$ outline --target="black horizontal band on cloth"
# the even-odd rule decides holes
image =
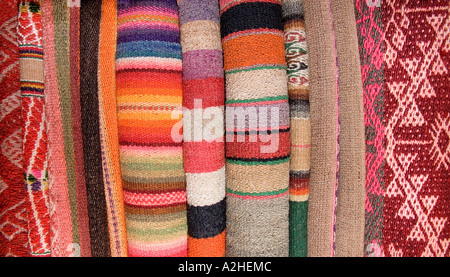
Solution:
[[[230,8],[223,13],[220,18],[221,20],[221,36],[223,38],[230,34],[241,31],[247,30],[264,28],[275,29],[283,31],[282,12],[281,5],[279,4],[263,2],[251,2],[239,4]]]
[[[310,176],[310,170],[302,170],[300,171],[290,171],[289,176],[291,178],[299,179],[304,178],[309,178]]]
[[[283,22],[286,23],[289,21],[294,20],[300,20],[304,21],[304,14],[288,14],[290,15],[283,16]]]
[[[205,206],[193,206],[188,204],[187,209],[188,235],[194,238],[208,238],[213,237],[218,235],[224,231],[226,226],[226,205],[225,198],[219,202],[211,205]]]
[[[226,134],[243,135],[253,135],[260,134],[260,135],[264,134],[268,134],[268,135],[272,134],[276,134],[280,133],[289,132],[290,130],[290,128],[285,128],[287,129],[276,129],[260,130],[242,131],[226,131]]]
[[[283,156],[268,158],[242,158],[236,157],[226,156],[226,159],[229,160],[245,162],[264,162],[277,161],[286,159],[290,157],[290,155],[285,155],[287,156]]]

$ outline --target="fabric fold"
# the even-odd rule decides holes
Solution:
[[[301,0],[286,0],[282,2],[286,60],[287,64],[288,88],[290,112],[290,140],[291,154],[289,180],[290,207],[289,212],[290,235],[289,236],[291,257],[307,257],[307,223],[309,188],[311,135],[310,126],[310,122],[308,59],[303,5]]]
[[[115,57],[117,33],[117,1],[114,0],[102,1],[99,39],[98,60],[98,89],[100,128],[100,138],[102,159],[103,179],[107,209],[111,254],[112,257],[124,257],[128,255],[127,240],[121,176],[120,169],[117,116],[115,76]]]
[[[23,167],[22,119],[18,39],[17,29],[19,9],[17,0],[7,0],[2,2],[2,11],[0,15],[0,52],[2,56],[0,63],[0,161],[2,167],[0,174],[0,227],[0,257],[25,257],[30,256],[30,250],[28,242],[27,205],[27,191],[24,186]]]
[[[319,256],[329,257],[334,255],[335,219],[338,165],[338,140],[339,128],[337,71],[334,32],[329,1],[315,1],[303,0],[305,12],[305,26],[308,49],[309,79],[310,90],[311,146],[311,166],[308,211],[307,232],[312,235],[308,236],[308,256],[314,257]]]
[[[338,73],[339,104],[339,120],[340,124],[339,135],[339,182],[337,194],[335,252],[335,257],[362,257],[364,252],[365,182],[365,136],[363,102],[363,94],[356,27],[354,12],[354,4],[350,1],[343,1],[331,0],[331,7],[336,37],[336,46]]]
[[[289,256],[289,162],[290,149],[289,140],[289,110],[281,1],[247,1],[220,1],[220,15],[226,89],[226,206],[226,256],[232,257],[255,256]]]
[[[111,256],[110,241],[106,200],[103,175],[102,158],[100,136],[100,128],[98,86],[98,60],[99,38],[102,0],[88,1],[82,0],[80,10],[80,93],[81,121],[83,144],[85,178],[89,224],[89,229],[91,241],[91,253],[93,257],[106,257]]]
[[[224,135],[224,102],[225,98],[224,85],[223,61],[220,32],[219,2],[214,0],[179,0],[180,32],[183,61],[183,145],[184,167],[186,174],[187,208],[188,226],[188,256],[219,257],[225,255],[225,230],[226,224],[225,207],[225,158]]]
[[[383,232],[384,170],[385,148],[383,141],[384,139],[384,127],[383,118],[384,110],[379,108],[384,105],[384,90],[383,85],[384,81],[383,62],[384,55],[382,13],[381,7],[367,5],[366,1],[358,0],[355,3],[355,17],[358,37],[359,49],[361,64],[361,74],[363,87],[364,115],[366,139],[366,175],[365,180],[366,190],[364,255],[371,257],[383,256],[382,246],[383,236]]]
[[[116,63],[116,84],[120,159],[125,210],[129,256],[187,256],[187,227],[185,174],[183,166],[182,131],[182,58],[177,0],[147,0],[143,1],[117,0],[117,40]]]
[[[32,256],[50,256],[51,249],[50,238],[49,195],[48,189],[47,154],[47,127],[45,113],[45,99],[43,53],[42,42],[42,26],[40,6],[40,1],[19,1],[18,32],[20,74],[22,102],[23,132],[23,159],[24,181],[27,193],[28,242]]]

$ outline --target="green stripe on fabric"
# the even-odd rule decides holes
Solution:
[[[262,98],[246,99],[236,99],[226,100],[225,104],[229,104],[246,103],[260,102],[267,101],[287,100],[289,99],[288,96],[289,95],[281,95],[279,96],[270,96]]]
[[[227,163],[243,165],[272,165],[281,164],[287,162],[289,162],[290,158],[288,157],[286,158],[281,159],[277,160],[263,161],[245,161],[241,160],[229,159],[227,157],[226,161]]]
[[[175,233],[182,231],[186,231],[187,229],[187,225],[188,224],[184,223],[179,225],[163,229],[157,229],[137,228],[129,227],[128,226],[127,231],[133,234],[140,236],[146,236],[151,235],[153,236],[158,235],[162,236],[163,235],[167,235]]]
[[[290,240],[289,255],[291,257],[307,257],[307,225],[308,205],[308,201],[300,202],[296,202],[290,201],[289,203],[290,207],[289,212],[289,242]]]
[[[56,77],[58,81],[63,129],[64,151],[66,166],[66,170],[68,186],[70,211],[71,211],[72,237],[74,243],[80,243],[78,219],[78,210],[76,181],[75,170],[74,144],[73,140],[72,111],[71,87],[70,78],[70,43],[67,38],[70,31],[70,10],[65,1],[52,1],[53,8],[54,30],[54,42],[55,56],[57,72]]]
[[[249,192],[247,192],[235,191],[229,188],[226,188],[226,190],[229,194],[230,193],[242,196],[271,196],[281,194],[286,192],[289,188],[284,188],[276,191],[258,192],[253,193]]]
[[[242,72],[245,72],[257,70],[272,69],[282,69],[286,70],[286,66],[255,66],[257,67],[246,68],[244,69],[228,70],[225,71],[226,74],[230,74]]]
[[[124,169],[133,170],[150,170],[154,171],[163,170],[184,170],[183,163],[160,163],[162,162],[157,163],[153,163],[149,162],[145,163],[140,163],[136,162],[134,163],[123,163],[123,165]]]

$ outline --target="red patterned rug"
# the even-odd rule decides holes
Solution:
[[[450,203],[450,109],[449,78],[450,22],[448,1],[405,1],[385,0],[383,4],[383,15],[386,49],[384,72],[385,76],[385,98],[384,111],[386,128],[385,133],[386,152],[384,214],[383,247],[386,256],[449,256],[450,232],[449,211]]]
[[[17,8],[17,0],[7,0],[2,3],[2,11],[0,14],[0,131],[0,163],[1,167],[0,174],[0,256],[27,256],[29,252],[27,244],[27,234],[26,193],[23,178],[22,164],[21,99],[19,76],[19,55],[16,30],[18,9]]]

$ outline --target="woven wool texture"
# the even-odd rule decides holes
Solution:
[[[18,35],[21,90],[22,101],[23,159],[24,181],[27,193],[28,242],[32,256],[50,256],[50,232],[49,199],[47,176],[47,136],[45,112],[44,75],[42,39],[42,26],[40,6],[40,1],[21,1],[19,5],[18,26],[17,31]]]
[[[219,2],[214,0],[178,0],[179,9],[181,42],[183,59],[183,126],[184,136],[183,149],[186,178],[188,229],[188,256],[193,257],[203,256],[210,257],[225,256],[225,158],[224,135],[224,103],[225,97],[222,49],[220,31]],[[213,128],[207,128],[213,124]]]
[[[226,188],[227,192],[226,209],[226,256],[289,256],[289,160],[290,149],[289,140],[289,111],[281,1],[225,1],[220,1],[221,29],[226,85]]]
[[[185,176],[183,166],[183,158],[182,139],[180,130],[182,126],[182,56],[179,32],[178,9],[176,0],[133,1],[122,0],[118,2],[116,68],[116,81],[120,159],[125,207],[129,256],[187,256],[187,225]]]
[[[111,255],[113,257],[122,257],[127,256],[127,241],[123,197],[122,184],[120,168],[117,119],[115,69],[115,57],[117,34],[117,1],[102,1],[98,55],[98,80],[99,84],[98,97],[99,105],[100,137],[102,161],[103,179],[107,209],[108,224]]]
[[[366,139],[366,174],[365,233],[364,246],[365,256],[374,257],[383,256],[382,245],[384,184],[384,164],[385,150],[383,141],[384,135],[383,114],[384,96],[383,81],[384,83],[383,62],[384,55],[383,38],[382,11],[380,7],[367,5],[366,1],[358,0],[355,3],[355,18],[358,37],[359,49],[361,64],[361,74],[363,87],[364,115]]]
[[[290,185],[289,191],[290,201],[289,219],[290,225],[290,256],[299,257],[303,257],[307,256],[307,223],[310,167],[310,149],[311,145],[310,128],[309,101],[308,62],[303,5],[301,0],[288,0],[282,2],[284,29],[286,60],[287,64],[288,86],[290,113],[290,135],[291,153],[289,181]]]
[[[399,2],[387,0],[382,3],[384,29],[386,49],[384,63],[385,87],[384,109],[386,153],[384,209],[383,216],[383,248],[385,256],[450,256],[450,224],[449,220],[450,206],[449,198],[450,192],[449,180],[450,156],[450,99],[448,78],[450,42],[449,38],[450,30],[449,1]]]
[[[74,74],[79,74],[76,66],[70,66],[74,62],[78,62],[78,59],[70,60],[75,55],[70,55],[71,50],[76,52],[79,47],[71,43],[76,41],[76,33],[72,31],[72,40],[70,26],[78,18],[70,16],[71,9],[66,2],[43,0],[41,4],[42,10],[44,61],[44,85],[46,89],[46,112],[48,127],[48,163],[50,199],[50,215],[52,236],[51,241],[51,255],[56,257],[77,256],[91,256],[89,226],[83,224],[89,223],[85,179],[80,179],[84,171],[84,162],[79,161],[83,155],[82,149],[78,148],[82,145],[81,120],[81,107],[80,98],[74,97],[71,92],[76,90],[77,86],[71,86],[71,80],[78,78]],[[79,10],[73,10],[76,14]]]
[[[85,175],[89,222],[89,227],[91,242],[91,254],[95,257],[103,257],[111,255],[108,225],[108,221],[103,175],[100,135],[98,88],[98,51],[102,0],[92,1],[81,1],[80,16],[80,89],[81,121],[82,129]]]
[[[336,215],[335,257],[354,257],[363,256],[364,245],[365,179],[365,137],[364,126],[363,95],[357,37],[354,10],[354,4],[350,1],[343,1],[331,0],[331,7],[335,29],[337,62],[338,67],[339,113],[340,128],[339,133],[339,174]]]
[[[70,47],[69,51],[70,59],[70,84],[72,107],[72,122],[74,150],[75,153],[83,153],[83,142],[81,108],[80,76],[80,7],[76,5],[70,5],[70,19],[69,35]],[[91,239],[89,231],[89,218],[87,213],[88,209],[84,155],[79,154],[74,156],[76,187],[76,193],[77,211],[80,216],[78,218],[80,249],[80,255],[83,257],[91,256]]]
[[[23,182],[23,169],[22,158],[23,154],[22,141],[22,119],[19,62],[18,36],[17,32],[18,12],[18,0],[8,0],[2,2],[2,11],[0,15],[0,51],[2,55],[0,62],[0,161],[2,168],[0,176],[0,257],[13,257],[17,256],[22,257],[29,256],[27,216],[27,208],[26,204],[27,194]]]
[[[308,256],[334,256],[334,239],[335,197],[337,182],[338,142],[338,113],[336,57],[333,24],[331,16],[330,4],[326,1],[315,1],[303,0],[305,15],[305,26],[308,49],[308,59],[310,94],[311,146],[310,182],[308,210],[307,231],[309,235],[307,248]]]

